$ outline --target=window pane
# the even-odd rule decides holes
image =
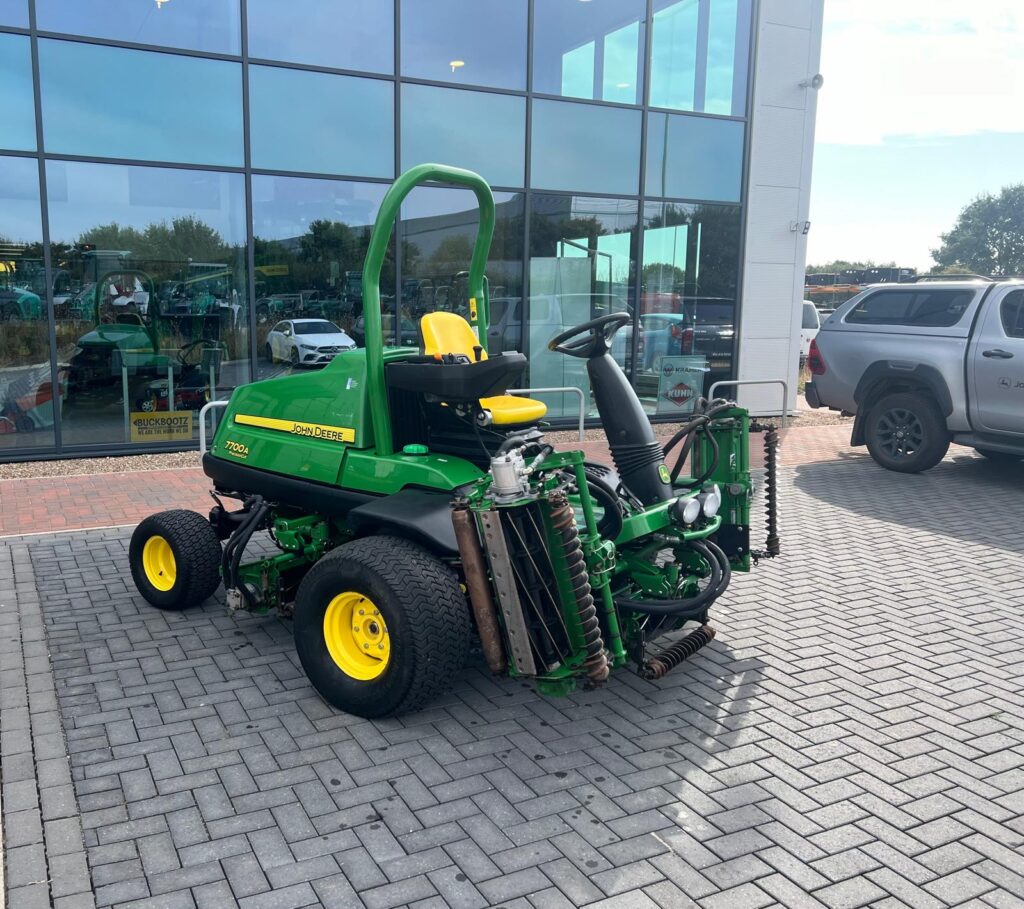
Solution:
[[[468,316],[467,280],[472,250],[480,221],[474,194],[470,190],[438,187],[421,187],[412,191],[403,204],[401,216],[402,283],[401,304],[403,339],[408,343],[417,344],[416,326],[423,313],[444,310]],[[523,194],[495,193],[496,223],[486,271],[492,308],[488,345],[491,350],[521,350],[521,322],[523,227]]]
[[[751,0],[655,0],[652,34],[650,100],[652,106],[737,116],[744,115],[752,9]]]
[[[243,160],[241,88],[241,73],[239,64],[176,55],[52,40],[39,40],[44,139],[47,152],[241,167]]]
[[[0,109],[3,113],[3,126],[0,132],[0,147],[15,150],[36,150],[34,98],[32,76],[30,40],[27,36],[0,34]]]
[[[648,120],[646,191],[647,195],[738,202],[741,194],[744,127],[742,122],[701,117],[669,115],[652,111]]]
[[[298,350],[298,342],[283,333],[288,326],[281,320],[306,319],[326,320],[346,336],[328,339],[322,344],[307,343],[307,347],[343,347],[353,342],[363,346],[362,317],[362,267],[373,223],[387,187],[377,184],[254,175],[252,188],[255,255],[257,367],[259,378],[291,370],[295,359],[301,364],[310,356],[315,365],[327,361],[318,351]],[[386,336],[393,327],[395,274],[393,244],[382,270],[381,296],[384,307]]]
[[[929,327],[949,327],[958,323],[964,315],[974,298],[975,290],[963,290],[879,291],[868,296],[853,308],[846,316],[844,321],[852,324],[895,325]]]
[[[489,86],[523,90],[526,86],[527,36],[527,0],[474,0],[473,4],[459,0],[401,0],[401,75],[437,81]]]
[[[732,378],[739,264],[740,208],[731,206],[646,203],[644,210],[643,265],[641,275],[640,328],[635,385],[647,411],[660,414],[690,413],[696,398],[706,393],[714,381]]]
[[[637,205],[635,201],[556,195],[533,194],[530,233],[530,290],[526,342],[530,357],[529,385],[533,387],[575,386],[590,392],[585,361],[548,350],[547,345],[554,334],[609,312],[632,310],[637,236]],[[579,411],[576,396],[555,394],[540,396],[549,405],[549,417],[573,417]],[[628,372],[630,367],[631,329],[629,325],[617,331],[612,346],[613,357]],[[591,400],[589,411],[595,413]]]
[[[240,174],[101,164],[48,161],[47,182],[52,259],[57,276],[66,276],[67,291],[56,304],[58,359],[69,383],[62,418],[63,441],[69,445],[135,442],[142,444],[188,440],[198,431],[197,411],[208,400],[225,396],[250,379],[246,272],[244,179]]]
[[[642,21],[645,15],[645,3],[641,0],[622,0],[582,3],[577,0],[547,0],[534,6],[533,88],[537,92],[589,99],[634,104],[639,102],[639,89],[642,79]]]
[[[379,177],[392,177],[394,169],[394,90],[392,82],[264,66],[251,66],[250,70],[251,148],[253,166],[259,168]]]
[[[638,193],[639,174],[641,113],[637,110],[536,99],[533,103],[531,169],[531,184],[538,188],[626,194]]]
[[[1000,309],[1002,325],[1007,336],[1014,338],[1024,338],[1024,291],[1015,291],[1007,296],[1002,303]]]
[[[122,41],[232,54],[240,54],[239,0],[162,0],[159,9],[154,1],[124,0],[36,0],[38,28],[42,30],[113,39]]]
[[[408,84],[402,85],[402,169],[428,162],[449,164],[476,170],[492,184],[510,186],[524,185],[525,99],[520,97]],[[452,124],[473,124],[465,130],[454,130]]]
[[[25,28],[29,27],[28,7],[27,0],[0,0],[0,24],[16,27]]]
[[[0,319],[4,327],[0,330],[0,455],[8,455],[16,449],[54,446],[54,405],[41,236],[38,165],[34,159],[0,157]]]
[[[394,70],[394,9],[392,3],[378,0],[351,0],[341,5],[334,0],[291,0],[287,15],[282,15],[280,0],[247,0],[248,57],[281,60],[319,66],[391,74]]]

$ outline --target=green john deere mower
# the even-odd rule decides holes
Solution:
[[[369,718],[391,715],[420,707],[451,682],[477,639],[491,671],[533,681],[544,694],[557,695],[604,682],[611,671],[632,662],[643,677],[657,680],[713,638],[707,615],[737,569],[746,571],[760,554],[751,551],[747,412],[726,400],[700,401],[665,449],[658,443],[635,392],[609,353],[613,334],[631,319],[625,312],[603,315],[551,338],[550,349],[585,361],[614,466],[587,462],[581,450],[557,451],[543,439],[544,404],[504,393],[516,385],[527,364],[522,353],[487,354],[488,293],[484,270],[494,224],[493,194],[481,176],[456,168],[424,164],[403,174],[388,191],[374,227],[362,273],[366,347],[341,354],[320,372],[263,380],[235,390],[203,463],[218,502],[207,516],[181,510],[158,513],[139,524],[129,545],[132,575],[143,597],[161,609],[183,609],[206,600],[223,581],[229,609],[292,616],[298,656],[313,685],[334,707]],[[481,219],[468,278],[469,320],[450,312],[427,313],[419,322],[420,347],[384,348],[378,282],[394,219],[409,190],[429,180],[467,186],[476,193]],[[245,551],[255,532],[266,530],[280,552],[246,560]],[[767,428],[768,504],[774,505],[774,432]],[[771,506],[766,552],[779,551]],[[242,504],[229,511],[224,497]]]

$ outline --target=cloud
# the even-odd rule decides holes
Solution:
[[[1024,13],[1018,0],[979,0],[971,5],[959,0],[827,0],[821,69],[827,80],[818,101],[817,142],[831,144],[876,145],[886,142],[972,135],[985,132],[1024,133]]]

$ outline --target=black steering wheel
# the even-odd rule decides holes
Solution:
[[[609,352],[611,340],[618,329],[633,320],[628,312],[615,312],[591,320],[561,332],[550,340],[548,346],[549,350],[584,359],[589,359]],[[582,335],[586,337],[576,337]]]

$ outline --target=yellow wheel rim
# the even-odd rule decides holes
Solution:
[[[350,677],[363,681],[369,681],[381,675],[387,667],[390,656],[390,637],[383,617],[373,602],[362,594],[348,591],[334,597],[328,605],[324,618],[324,640],[331,657],[340,670]]]
[[[144,545],[142,556],[143,568],[147,579],[152,586],[160,591],[166,592],[172,589],[176,580],[176,564],[173,552],[167,540],[161,536],[156,535],[149,538]]]

